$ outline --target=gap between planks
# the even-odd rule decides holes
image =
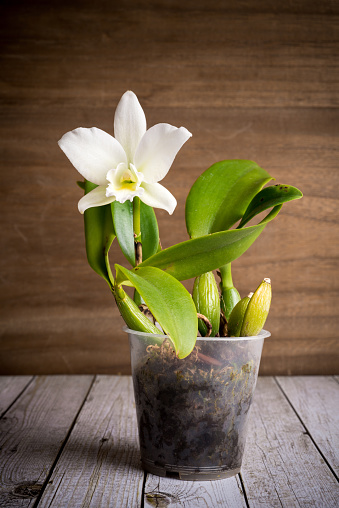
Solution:
[[[32,506],[41,489],[44,488],[45,481],[64,441],[93,380],[93,376],[39,376],[34,379],[10,408],[0,422],[0,505],[8,508],[18,506],[25,507]]]
[[[0,376],[0,417],[1,419],[28,387],[33,380],[34,380],[34,376]]]
[[[51,467],[48,475],[38,496],[34,504],[34,508],[38,506],[41,498],[49,482],[55,468],[71,434],[76,423],[79,415],[87,399],[90,392],[95,381],[96,376],[93,376],[92,381],[84,398],[84,399],[77,412],[66,436]]]
[[[339,403],[339,387],[335,377],[323,376],[297,376],[293,377],[276,377],[275,380],[283,394],[308,434],[310,438],[337,481],[339,481],[339,431],[338,427]]]
[[[97,376],[90,392],[79,414],[72,432],[60,456],[38,505],[39,508],[68,506],[95,507],[137,508],[141,507],[145,472],[141,468],[140,461],[132,380],[129,376]]]
[[[337,481],[320,454],[288,400],[274,379],[265,377],[259,378],[251,411],[248,435],[242,469],[242,477],[250,508],[266,506],[296,508],[301,506],[326,507],[337,507],[339,492]]]

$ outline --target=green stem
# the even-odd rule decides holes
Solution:
[[[231,263],[230,263],[220,267],[220,271],[222,283],[222,288],[225,289],[231,288],[233,287],[233,283],[231,269]]]
[[[133,226],[134,232],[135,254],[135,266],[139,265],[142,261],[142,245],[141,230],[140,207],[140,197],[135,197],[133,201]]]
[[[236,288],[234,287],[232,278],[231,267],[231,263],[225,265],[220,268],[221,281],[220,285],[221,293],[221,309],[225,315],[227,322],[233,309],[238,301],[240,301],[240,295]]]

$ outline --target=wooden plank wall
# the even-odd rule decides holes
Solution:
[[[179,201],[173,216],[157,211],[163,247],[185,239],[184,202],[190,186],[202,171],[218,160],[236,158],[253,159],[282,182],[302,188],[304,199],[287,205],[247,253],[234,264],[234,280],[242,295],[255,288],[265,275],[273,279],[273,303],[267,326],[273,337],[265,342],[261,374],[332,374],[338,371],[338,140],[339,114],[338,72],[339,4],[335,0],[279,2],[272,0],[207,1],[203,0],[123,0],[119,1],[5,0],[0,7],[1,78],[0,82],[1,208],[1,325],[0,373],[5,374],[78,373],[129,373],[128,343],[107,285],[87,266],[84,248],[82,216],[76,211],[80,192],[75,184],[77,174],[57,146],[57,140],[70,129],[95,126],[112,133],[114,107],[125,90],[131,89],[138,95],[150,125],[163,121],[188,128],[194,135],[178,156],[164,183]],[[124,261],[113,247],[112,262]]]

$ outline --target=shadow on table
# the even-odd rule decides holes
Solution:
[[[32,433],[25,441],[24,446],[21,450],[21,443],[13,450],[13,454],[26,455],[29,459],[29,463],[35,463],[35,470],[44,470],[56,460],[57,460],[56,468],[60,474],[66,469],[72,474],[78,473],[87,475],[92,473],[101,474],[108,471],[113,474],[116,471],[137,475],[138,473],[143,474],[143,470],[140,461],[140,455],[138,442],[132,437],[122,438],[116,439],[108,430],[103,437],[93,436],[80,432],[76,436],[72,434],[66,442],[53,438],[53,433],[40,434]]]
[[[65,461],[71,460],[76,462],[79,466],[86,464],[86,468],[93,469],[113,469],[126,473],[127,471],[134,474],[143,473],[140,460],[140,453],[138,443],[127,440],[115,441],[111,436],[105,435],[106,436],[98,440],[89,441],[88,438],[83,440],[75,439],[70,439],[65,446],[58,462],[58,467]]]
[[[100,493],[109,492],[116,485],[123,485],[127,477],[130,485],[141,486],[145,475],[140,462],[140,454],[137,442],[131,438],[114,440],[114,438],[106,432],[105,437],[99,438],[79,433],[75,436],[71,435],[67,442],[62,442],[59,436],[54,435],[46,429],[46,433],[33,431],[24,442],[14,443],[6,459],[8,463],[12,458],[14,464],[19,462],[27,467],[22,467],[16,472],[15,477],[7,480],[5,497],[12,499],[30,499],[37,498],[44,492],[48,499],[58,492],[58,496],[65,495],[71,491],[81,491],[81,496],[92,498],[94,492]]]

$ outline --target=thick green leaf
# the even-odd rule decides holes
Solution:
[[[122,204],[117,201],[111,204],[113,221],[115,230],[120,247],[126,258],[132,266],[135,266],[135,249],[134,242],[133,219],[133,202],[127,201]],[[159,241],[159,233],[157,221],[153,208],[141,202],[140,205],[140,215],[142,238],[142,251],[143,259],[146,259],[157,252]]]
[[[93,270],[105,279],[111,288],[114,282],[109,263],[108,254],[110,247],[115,237],[111,213],[110,205],[106,205],[87,209],[84,214],[85,237],[87,258],[89,263]],[[85,181],[85,192],[86,194],[98,186],[88,181]]]
[[[125,279],[130,281],[140,294],[149,308],[155,318],[160,324],[165,332],[173,342],[176,352],[179,358],[184,358],[189,355],[194,347],[196,341],[198,329],[198,323],[195,305],[190,295],[183,285],[168,274],[157,268],[151,267],[140,268],[140,266],[131,271],[119,265],[115,265],[117,272],[117,281],[122,284]]]
[[[276,216],[282,205],[278,205],[270,213],[260,224],[240,229],[228,230],[189,240],[165,249],[143,262],[139,267],[150,266],[160,268],[179,280],[184,280],[196,277],[201,274],[218,268],[236,259],[246,251],[265,228],[266,224]]]
[[[133,267],[135,264],[135,250],[134,241],[133,218],[133,203],[128,200],[124,203],[120,203],[116,201],[111,204],[112,215],[113,219],[114,227],[119,245],[125,257]]]
[[[159,232],[158,225],[155,213],[153,208],[147,205],[141,201],[141,221],[142,243],[142,252],[143,260],[147,259],[153,255],[158,251],[159,243]]]
[[[302,192],[298,189],[289,185],[278,184],[276,185],[270,186],[263,189],[253,198],[243,216],[238,228],[242,227],[258,214],[268,209],[292,200],[298,199],[303,196]]]
[[[186,201],[186,222],[187,230],[191,238],[203,236],[208,234],[226,230],[241,219],[248,205],[261,188],[273,178],[254,162],[245,160],[226,160],[214,164],[198,178],[192,187]]]

